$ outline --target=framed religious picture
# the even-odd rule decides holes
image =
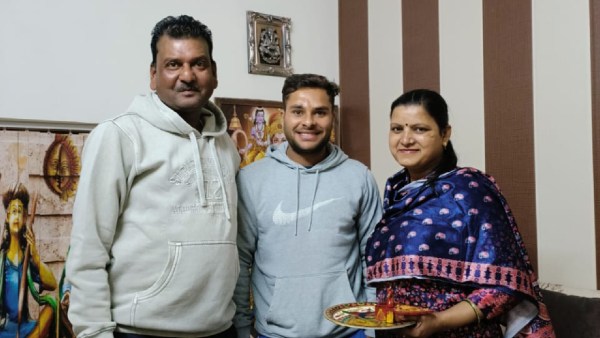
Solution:
[[[288,18],[247,11],[248,52],[248,59],[249,73],[278,76],[290,76],[293,72],[291,61],[291,49],[290,36],[291,20]]]
[[[285,141],[283,129],[283,106],[281,102],[277,101],[223,98],[215,98],[215,104],[221,108],[227,118],[228,124],[228,132],[236,145],[239,153],[242,159],[241,168],[265,156],[267,147],[272,144],[279,144]]]
[[[242,159],[241,164],[241,168],[264,157],[266,154],[268,146],[273,145],[278,145],[286,140],[283,127],[283,116],[284,108],[282,102],[278,101],[257,100],[251,99],[219,98],[215,98],[214,103],[219,106],[225,115],[228,123],[228,133],[236,145],[239,153]],[[339,111],[337,106],[334,106],[336,117],[333,130],[330,137],[330,141],[339,145]]]

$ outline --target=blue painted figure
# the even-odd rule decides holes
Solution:
[[[3,196],[3,202],[6,212],[5,224],[2,230],[0,249],[0,338],[25,338],[48,337],[52,327],[56,306],[56,302],[52,295],[39,295],[45,290],[56,290],[57,282],[52,272],[41,260],[35,242],[35,237],[30,225],[27,226],[29,195],[25,186],[19,183],[11,186]],[[28,307],[28,290],[36,301],[40,304],[39,320],[31,319]],[[24,271],[28,272],[23,276]]]

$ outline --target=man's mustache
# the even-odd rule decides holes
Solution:
[[[194,85],[187,85],[183,84],[185,85],[180,85],[175,88],[176,93],[177,92],[192,91],[198,91],[198,87]]]

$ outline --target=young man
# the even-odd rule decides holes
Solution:
[[[237,230],[237,196],[235,177],[240,161],[236,148],[227,134],[225,116],[209,99],[217,85],[216,64],[212,57],[212,39],[210,30],[202,23],[187,15],[168,17],[158,22],[152,33],[151,47],[153,59],[150,68],[150,86],[154,91],[148,95],[136,97],[126,113],[98,125],[86,140],[79,186],[74,206],[71,245],[66,267],[68,281],[72,286],[70,297],[69,317],[78,336],[99,338],[144,337],[236,337],[232,322],[235,309],[232,298],[238,274],[236,238]]]
[[[319,75],[301,74],[286,78],[282,91],[284,108],[283,127],[287,141],[278,146],[270,146],[265,158],[241,169],[238,176],[239,206],[239,226],[238,243],[240,259],[240,275],[234,297],[237,306],[235,324],[240,337],[248,338],[253,319],[255,329],[261,337],[358,337],[364,333],[355,329],[333,325],[322,314],[327,307],[341,303],[374,300],[374,291],[365,287],[364,263],[364,251],[367,238],[382,215],[380,197],[374,178],[366,166],[349,158],[341,149],[329,142],[334,123],[334,100],[339,90],[336,84]],[[251,284],[255,309],[250,309],[249,297]]]

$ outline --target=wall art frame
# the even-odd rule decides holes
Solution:
[[[247,11],[248,63],[248,70],[250,74],[257,74],[277,76],[290,76],[293,72],[291,57],[291,43],[290,39],[291,19],[289,18],[271,15],[251,11]]]
[[[254,99],[220,98],[215,98],[214,101],[216,105],[220,107],[226,117],[228,126],[228,133],[236,145],[242,160],[241,168],[263,157],[266,153],[267,147],[272,144],[278,144],[286,140],[283,131],[283,105],[281,101],[258,100]]]

